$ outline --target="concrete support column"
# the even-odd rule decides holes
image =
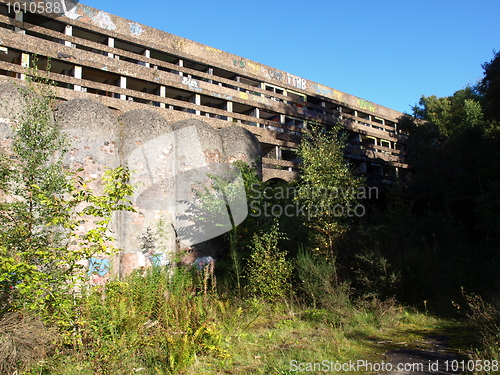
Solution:
[[[183,60],[181,59],[179,59],[178,64],[179,67],[183,67]],[[183,72],[179,71],[179,75],[182,76],[183,76]]]
[[[260,112],[259,108],[255,108],[253,112],[253,116],[257,118],[260,118]],[[258,121],[256,124],[257,127],[261,127],[261,125]]]
[[[26,53],[22,53],[21,56],[21,66],[27,68],[31,67],[30,66],[30,54]],[[23,74],[19,74],[18,72],[17,77],[21,79],[21,80],[25,80],[26,79],[26,75],[22,73]]]
[[[20,22],[24,22],[24,13],[21,11],[15,13],[15,20]],[[19,27],[15,27],[14,30],[16,33],[20,33],[24,34],[25,32],[25,30]]]
[[[150,58],[150,52],[152,52],[148,49],[147,48],[144,52],[144,56],[148,58]],[[149,67],[150,67],[150,63],[148,62],[146,62],[144,66]]]
[[[126,89],[127,87],[127,77],[121,76],[120,79],[120,88],[122,88]],[[120,94],[120,99],[122,100],[126,100],[126,95],[124,94]]]
[[[66,25],[65,30],[65,35],[70,36],[74,35],[73,34],[73,27],[70,25]],[[65,46],[67,46],[71,47],[72,45],[71,41],[69,41],[65,40],[64,43]]]
[[[164,86],[160,86],[160,97],[165,98],[166,96],[166,87]],[[160,103],[160,108],[166,108],[166,103]]]
[[[227,102],[226,103],[226,111],[229,112],[233,112],[233,102],[229,101]],[[232,117],[228,117],[227,120],[231,122],[233,121],[233,118]]]
[[[74,78],[78,79],[82,79],[82,67],[80,66],[75,66],[74,69]],[[81,91],[82,87],[79,85],[74,85],[74,90],[77,91]]]
[[[107,42],[108,47],[113,48],[115,47],[115,39],[111,37],[108,37],[108,44]],[[108,57],[113,58],[116,56],[113,53],[109,52],[108,52]]]
[[[201,104],[201,95],[199,94],[195,94],[194,97],[194,103],[198,106],[202,105]],[[196,109],[196,115],[200,115],[200,110]]]
[[[209,67],[211,68],[208,68],[206,73],[212,75],[213,75],[213,68]],[[213,81],[214,80],[210,79],[209,78],[208,83],[213,83]]]

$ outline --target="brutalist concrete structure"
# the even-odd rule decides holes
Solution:
[[[116,272],[125,275],[133,269],[163,261],[162,256],[177,251],[174,219],[165,207],[173,174],[239,160],[250,163],[261,155],[262,179],[294,180],[298,176],[296,148],[305,129],[318,124],[328,129],[341,120],[348,134],[347,155],[356,167],[358,174],[367,176],[372,184],[389,184],[392,171],[407,170],[402,160],[406,137],[398,130],[397,123],[401,113],[277,69],[79,4],[72,3],[62,15],[32,12],[45,7],[24,6],[19,4],[44,4],[42,0],[16,3],[0,0],[0,147],[8,148],[10,128],[14,117],[22,111],[22,98],[14,85],[23,83],[33,62],[43,69],[50,64],[50,78],[55,82],[54,93],[57,99],[55,116],[73,143],[65,161],[67,165],[83,168],[87,177],[98,178],[105,168],[126,164],[135,170],[134,179],[141,183],[133,200],[137,213],[117,214],[114,224],[118,247],[124,250],[118,259],[94,258],[88,265],[96,283],[104,283],[111,265]],[[209,252],[191,253],[191,260]],[[152,237],[156,238],[155,246],[149,247]],[[197,143],[190,141],[194,133]]]
[[[294,152],[304,129],[313,124],[328,126],[342,120],[349,135],[347,155],[357,167],[360,174],[369,176],[373,183],[389,182],[387,177],[391,168],[406,168],[401,159],[406,137],[397,130],[397,122],[402,113],[393,110],[278,69],[268,66],[86,6],[66,0],[65,15],[30,12],[39,9],[29,3],[43,3],[42,0],[18,3],[0,0],[0,80],[5,81],[12,78],[23,79],[27,67],[36,54],[40,67],[50,58],[52,78],[58,85],[57,94],[61,101],[79,98],[93,98],[119,114],[135,109],[153,109],[169,122],[198,117],[217,129],[235,125],[246,128],[258,138],[263,150],[263,180],[278,178],[290,181],[297,177],[296,158]]]

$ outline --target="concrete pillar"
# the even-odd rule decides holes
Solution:
[[[21,66],[27,68],[31,67],[30,66],[30,54],[26,53],[22,53],[21,56]],[[20,74],[16,75],[22,80],[24,80],[26,79],[26,75],[24,74]]]
[[[120,88],[122,88],[126,89],[127,87],[127,77],[121,76],[120,79]],[[124,94],[120,94],[120,99],[122,100],[126,100],[126,95]]]
[[[72,36],[73,27],[70,25],[66,25],[65,30],[65,35],[70,36]],[[69,41],[65,40],[64,43],[65,46],[67,46],[71,47],[72,45],[71,41]]]
[[[233,102],[229,101],[227,102],[226,103],[226,111],[229,112],[233,112]],[[233,118],[232,117],[228,117],[227,120],[229,121],[233,121]]]
[[[108,47],[113,48],[115,47],[115,39],[111,37],[108,37]],[[116,56],[113,53],[109,52],[108,52],[108,57],[113,58]],[[118,59],[118,56],[117,57]]]
[[[78,79],[82,79],[82,67],[80,66],[75,66],[74,69],[74,78]],[[77,91],[82,91],[81,88],[83,88],[79,85],[74,85],[74,90]]]
[[[260,118],[260,112],[259,108],[255,108],[253,112],[254,117],[259,118]],[[258,121],[256,124],[257,127],[261,127],[261,125]]]
[[[201,95],[199,94],[195,94],[194,97],[194,103],[198,106],[202,105],[201,104]],[[200,115],[200,110],[196,109],[196,115]]]
[[[166,96],[166,87],[164,86],[160,86],[160,97],[165,98]],[[162,108],[166,108],[166,103],[162,103],[161,101],[160,106]]]
[[[15,20],[20,22],[24,22],[24,13],[21,11],[15,13]],[[25,30],[19,27],[15,27],[14,30],[16,33],[20,33],[25,34]]]
[[[148,58],[150,58],[150,52],[152,52],[148,49],[147,48],[144,52],[144,56]],[[148,62],[146,62],[144,66],[149,67],[150,67],[150,63]]]
[[[181,59],[179,59],[178,63],[179,67],[183,67],[183,60]],[[182,76],[183,76],[183,72],[179,71],[179,75]]]

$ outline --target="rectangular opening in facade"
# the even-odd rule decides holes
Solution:
[[[120,82],[120,76],[116,74],[107,71],[84,66],[82,69],[82,79],[100,83],[102,83],[114,86],[119,86]]]
[[[368,136],[362,135],[361,138],[362,143],[366,145],[376,145],[377,143],[376,138]]]
[[[227,101],[226,101],[222,99],[212,97],[204,95],[200,95],[200,103],[201,105],[220,109],[225,110]]]
[[[259,87],[260,89],[261,85],[260,82],[256,81],[255,80],[240,76],[239,82],[253,87]]]
[[[11,18],[14,18],[15,13],[11,10],[13,9],[12,6],[10,7],[11,11],[9,14],[8,9],[8,8],[6,4],[2,3],[0,3],[0,15],[7,16]]]
[[[320,98],[314,96],[308,95],[307,98],[307,102],[313,104],[321,106],[324,101]]]
[[[235,102],[233,104],[233,112],[236,113],[243,114],[247,115],[252,116],[254,115],[255,107]]]
[[[194,96],[192,92],[179,89],[175,88],[167,87],[166,92],[166,97],[170,98],[187,102],[194,102]]]
[[[0,61],[2,61],[15,64],[17,65],[21,65],[21,56],[22,52],[19,50],[11,48],[5,48],[8,50],[4,51],[0,51]]]
[[[74,76],[73,71],[74,73],[74,64],[68,63],[68,62],[52,58],[50,61],[50,72],[59,74],[72,77]],[[49,62],[47,58],[43,56],[37,56],[37,68],[42,71],[48,70],[49,66]]]
[[[118,39],[115,39],[115,40],[114,44],[115,48],[130,52],[141,55],[143,55],[146,48],[145,47]]]
[[[284,95],[285,89],[280,87],[268,84],[265,84],[264,87],[266,91],[268,91],[276,93],[282,95]]]
[[[178,57],[169,54],[156,50],[151,50],[150,55],[150,57],[159,60],[167,62],[173,64],[178,65],[179,59]]]
[[[341,107],[341,111],[342,113],[354,116],[355,112],[353,109],[346,107]]]
[[[132,78],[128,77],[130,78],[127,78],[127,88],[135,91],[139,91],[145,93],[159,95],[160,90],[160,86],[161,85],[150,82],[144,81],[138,79]]]
[[[47,40],[53,42],[60,44],[64,44],[64,40],[40,33],[34,31],[29,29],[27,29],[26,31],[25,29],[25,34],[28,35],[35,37],[39,39]]]
[[[381,139],[380,142],[380,146],[389,148],[391,147],[391,143],[390,141]]]
[[[209,68],[209,66],[195,62],[190,60],[185,60],[184,58],[184,61],[183,66],[190,69],[196,70],[202,72],[207,72],[207,71]]]
[[[276,123],[281,123],[281,117],[279,113],[267,110],[260,109],[260,116],[258,116],[262,119],[265,119],[269,121],[278,122]]]
[[[38,14],[29,12],[25,12],[23,17],[24,22],[30,23],[36,25],[43,25],[44,28],[52,30],[59,32],[64,33],[65,28],[65,24],[54,20],[54,19]],[[27,5],[29,6],[29,2]]]
[[[91,41],[97,43],[105,45],[107,45],[108,41],[108,36],[80,28],[73,25],[72,36]]]
[[[370,116],[368,114],[358,111],[357,113],[357,117],[362,118],[360,119],[370,120]]]
[[[235,80],[236,74],[233,72],[214,67],[213,70],[213,75],[217,76],[231,80]]]
[[[291,98],[292,100],[297,101],[306,102],[307,100],[307,96],[304,94],[298,93],[293,91],[287,90],[287,96]]]

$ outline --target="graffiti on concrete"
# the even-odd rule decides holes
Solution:
[[[157,253],[147,256],[150,261],[152,266],[157,268],[162,267],[164,267],[170,264],[170,263],[167,258],[166,254],[162,253]]]
[[[105,13],[106,12],[99,11],[99,13],[93,17],[92,16],[92,21],[94,22],[100,27],[107,30],[114,31],[116,28],[116,26],[112,21],[109,14]]]
[[[229,95],[217,93],[215,92],[211,92],[211,95],[218,98],[224,99],[230,101],[232,101],[233,97]]]
[[[284,73],[278,70],[269,69],[268,72],[268,76],[272,79],[274,79],[280,82],[284,82]]]
[[[307,87],[306,80],[303,78],[287,73],[287,83],[292,86],[300,89],[304,89],[304,91]]]
[[[337,90],[333,90],[332,98],[342,102],[344,101],[343,94],[343,93]]]
[[[328,97],[332,97],[333,95],[333,90],[327,87],[320,84],[314,84],[310,86],[317,94],[322,95]]]
[[[183,39],[179,37],[173,37],[173,39],[171,41],[171,47],[175,50],[179,50],[183,49],[184,45],[185,44]]]
[[[376,111],[376,107],[374,104],[367,101],[363,99],[359,99],[358,97],[358,106],[362,109],[368,110],[372,112],[374,112]]]
[[[81,4],[77,4],[77,5],[68,10],[65,11],[65,16],[69,18],[74,20],[78,20],[84,22],[90,22],[92,19],[96,14],[96,12],[91,8],[85,5]]]
[[[88,265],[88,276],[92,285],[103,285],[107,282],[108,278],[108,274],[111,267],[111,263],[110,259],[106,258],[100,258],[90,257]]]
[[[136,23],[130,23],[130,27],[129,27],[131,34],[135,35],[140,36],[144,31],[140,25]]]
[[[204,91],[200,88],[199,87],[199,82],[191,77],[192,76],[187,76],[182,77],[181,83],[189,87],[189,89],[193,90],[194,91],[200,92]]]
[[[205,47],[207,51],[219,53],[223,52],[222,50],[218,49],[208,46]]]
[[[245,68],[246,64],[242,59],[238,60],[233,60],[233,65],[237,67],[244,68]]]
[[[256,64],[251,62],[248,62],[247,65],[248,68],[251,73],[257,75],[261,73],[262,69],[262,68],[260,64]]]
[[[210,265],[214,263],[216,261],[210,256],[206,256],[204,257],[198,258],[194,261],[192,265],[196,267],[199,270],[201,270],[208,265]]]

